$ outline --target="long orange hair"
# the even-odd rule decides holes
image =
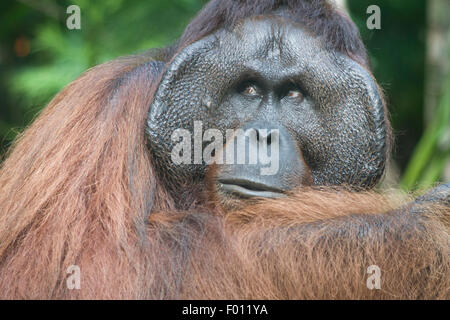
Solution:
[[[0,291],[2,296],[47,297],[50,292],[57,296],[59,287],[66,285],[59,282],[68,267],[82,260],[80,255],[113,255],[104,261],[115,260],[117,268],[139,268],[141,254],[136,253],[136,243],[145,241],[145,218],[153,201],[161,192],[151,170],[150,160],[144,142],[144,124],[154,90],[156,73],[153,60],[144,55],[140,57],[123,58],[92,68],[60,92],[36,120],[15,143],[0,169],[0,251],[1,263]],[[135,290],[137,279],[129,279],[130,286]],[[118,270],[108,270],[113,273],[132,274]],[[22,288],[25,292],[8,292]],[[103,268],[94,263],[91,268]],[[121,285],[128,282],[121,278]],[[8,259],[13,254],[14,259]]]

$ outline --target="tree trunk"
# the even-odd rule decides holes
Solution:
[[[449,60],[450,22],[449,16],[450,10],[450,1],[446,0],[427,0],[427,22],[428,26],[427,41],[425,96],[424,107],[425,105],[425,125],[429,124],[432,120],[436,108],[442,96],[446,79],[448,75],[450,66]]]
[[[450,90],[445,87],[448,82],[446,81],[449,76],[450,68],[450,21],[449,17],[450,9],[450,0],[427,0],[427,22],[428,26],[427,37],[427,51],[425,77],[425,94],[424,109],[425,127],[428,127],[432,121],[437,107],[442,98],[444,90]],[[444,181],[450,181],[450,162],[449,160],[444,171]]]

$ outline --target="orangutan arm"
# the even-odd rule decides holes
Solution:
[[[225,218],[223,235],[217,226],[215,232],[207,232],[192,252],[183,293],[185,297],[192,298],[311,299],[448,299],[450,295],[450,244],[448,226],[449,208],[440,204],[448,200],[448,189],[440,188],[422,197],[396,210],[380,214],[349,214],[329,213],[313,221],[301,217],[301,210],[306,214],[305,208],[297,207],[295,215],[289,207],[289,203],[280,204],[280,200],[264,203],[265,211],[252,212],[255,208],[233,213]],[[380,270],[379,283],[375,278]],[[363,195],[361,202],[369,201]],[[308,207],[317,214],[314,208]]]

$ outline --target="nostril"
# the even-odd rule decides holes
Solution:
[[[256,140],[259,141],[260,139],[260,134],[259,129],[254,129],[256,133]]]
[[[270,145],[272,141],[272,132],[271,130],[268,134],[266,139],[267,145]]]
[[[255,129],[256,133],[256,139],[257,141],[266,140],[267,145],[270,145],[272,141],[272,130],[268,129]]]

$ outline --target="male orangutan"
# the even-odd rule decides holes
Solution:
[[[92,68],[58,94],[16,142],[0,169],[0,298],[27,298],[236,299],[347,299],[450,299],[450,185],[442,185],[416,200],[368,191],[382,178],[389,151],[391,133],[382,93],[371,73],[365,50],[356,28],[349,18],[325,0],[213,0],[198,14],[175,45],[142,55],[123,58]],[[273,156],[279,156],[273,173],[263,173],[269,167],[261,161],[251,164],[219,161],[234,138],[229,132],[250,131],[243,141],[249,146],[235,155],[250,159],[251,144],[264,142]],[[81,277],[79,289],[67,286],[68,268],[78,265]],[[203,135],[199,143],[180,148],[189,133]],[[381,273],[375,289],[367,280],[374,265]],[[206,163],[204,154],[215,160]]]

